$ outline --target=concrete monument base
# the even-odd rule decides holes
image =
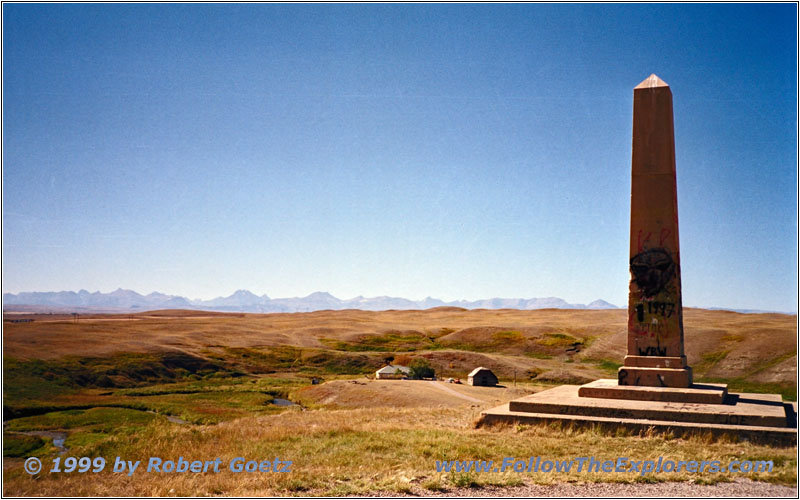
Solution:
[[[718,404],[722,404],[728,394],[727,389],[727,384],[692,384],[689,388],[635,386],[619,385],[618,380],[608,379],[600,379],[579,387],[579,396],[584,397],[649,401]]]
[[[766,394],[728,394],[724,386],[708,384],[688,389],[642,387],[613,387],[615,381],[602,379],[582,386],[564,385],[520,398],[495,408],[483,411],[478,424],[559,422],[615,428],[623,427],[636,431],[651,429],[680,433],[695,432],[710,432],[715,435],[730,434],[758,441],[795,446],[797,441],[796,410],[789,404],[784,404],[780,395]],[[634,397],[630,399],[582,396],[580,392],[592,394],[616,394],[621,390]],[[723,403],[685,402],[691,400],[715,399],[724,392]],[[683,401],[666,401],[653,398],[683,398]]]
[[[692,371],[690,367],[680,368],[665,368],[643,367],[634,367],[624,366],[619,368],[618,375],[619,385],[636,386],[665,387],[688,388],[692,385]]]

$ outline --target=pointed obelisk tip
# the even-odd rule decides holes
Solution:
[[[655,74],[651,74],[651,75],[634,88],[636,89],[640,89],[662,87],[669,87],[669,85],[661,79]]]

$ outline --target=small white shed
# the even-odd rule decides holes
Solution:
[[[496,386],[498,382],[498,379],[492,371],[484,367],[477,367],[468,376],[468,384],[475,386]]]
[[[401,378],[408,375],[410,373],[410,369],[407,367],[399,365],[388,365],[376,371],[376,379],[394,379]]]

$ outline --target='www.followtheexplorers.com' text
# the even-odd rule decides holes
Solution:
[[[742,461],[734,460],[724,465],[721,461],[675,461],[660,457],[656,460],[644,460],[638,461],[623,457],[612,460],[598,460],[593,457],[578,457],[571,460],[548,460],[538,456],[525,459],[506,457],[499,464],[493,461],[436,461],[436,472],[546,472],[580,473],[585,472],[613,472],[636,473],[643,475],[650,473],[675,472],[706,473],[730,472],[735,473],[771,472],[773,468],[773,461]]]

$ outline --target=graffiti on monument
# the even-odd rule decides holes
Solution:
[[[649,299],[654,297],[665,289],[675,275],[675,263],[667,250],[663,248],[652,248],[639,253],[630,260],[630,269],[634,279],[638,287],[642,292],[644,299]]]
[[[675,321],[677,297],[675,282],[677,275],[677,265],[669,250],[665,248],[650,248],[641,251],[630,260],[631,281],[638,293],[632,294],[630,321],[633,332],[646,342],[637,348],[639,356],[667,356],[666,340],[672,330],[669,324]]]

